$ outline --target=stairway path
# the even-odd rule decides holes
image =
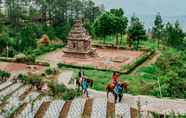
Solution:
[[[13,83],[9,81],[7,81],[0,84],[0,90]]]
[[[16,83],[12,85],[4,90],[0,92],[0,97],[3,98],[8,95],[21,86],[23,85],[20,83]]]
[[[107,100],[103,98],[97,98],[93,100],[92,112],[91,117],[92,118],[106,118],[106,113],[107,109],[106,111],[107,105]]]
[[[49,107],[44,116],[44,118],[59,118],[60,112],[63,107],[65,103],[65,101],[61,100],[54,100],[56,101],[52,101]]]
[[[16,117],[18,118],[34,118],[35,115],[38,110],[43,102],[48,101],[51,99],[48,97],[44,97],[40,100],[38,100],[32,104],[33,103],[29,103],[19,116]],[[34,100],[33,98],[32,100]]]
[[[132,107],[137,108],[137,104],[140,103],[142,111],[150,111],[160,113],[167,113],[169,111],[174,111],[176,113],[182,113],[180,114],[186,113],[186,100],[173,100],[168,98],[164,98],[160,99],[152,96],[140,96],[142,95],[135,96],[128,94],[124,94],[122,101],[122,103],[124,103],[130,107]],[[89,88],[89,90],[88,88],[90,98],[105,98],[106,96],[106,92],[101,91],[97,91]],[[147,63],[150,64],[155,63],[158,58],[159,58],[160,54],[161,53],[157,53],[150,62]],[[109,94],[109,99],[108,97],[107,101],[112,102],[114,101],[113,95],[111,94]],[[76,88],[75,85],[66,83],[65,85],[70,88]],[[72,75],[69,77],[70,78]]]
[[[77,98],[73,100],[71,104],[71,106],[68,113],[67,118],[81,118],[82,112],[83,114],[84,107],[86,100],[87,99]]]

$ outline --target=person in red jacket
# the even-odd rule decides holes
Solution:
[[[115,87],[119,81],[119,73],[118,72],[114,72],[112,76],[112,86]]]

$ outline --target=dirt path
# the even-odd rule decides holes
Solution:
[[[135,75],[138,69],[142,68],[140,67],[145,67],[152,64],[155,64],[159,57],[160,57],[161,53],[159,52],[155,52],[155,54],[154,54],[147,60],[142,64],[134,69],[129,75]]]

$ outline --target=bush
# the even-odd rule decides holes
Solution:
[[[49,68],[45,70],[45,72],[48,76],[49,75],[53,74],[53,70],[50,68]]]
[[[65,92],[66,91],[66,87],[65,86],[60,84],[50,83],[49,86],[50,87],[52,92],[54,95],[59,94],[61,94]]]
[[[67,39],[66,41],[68,35],[70,31],[72,26],[68,23],[62,26],[59,26],[55,27],[55,33],[56,37],[58,37],[60,39],[64,40],[66,43]]]
[[[16,60],[16,62],[26,63],[31,64],[35,63],[35,56],[27,55],[29,56],[27,56],[23,54],[19,54],[15,56]]]
[[[11,75],[11,73],[4,71],[0,70],[0,78],[3,78],[1,79],[5,78],[9,78]]]
[[[37,85],[41,83],[42,81],[40,77],[38,76],[29,76],[21,74],[18,76],[18,79],[22,81],[26,84],[30,84],[34,85],[38,84]]]
[[[27,84],[31,83],[30,82],[30,80],[28,76],[21,74],[19,76],[18,74],[18,79],[26,83]]]
[[[69,89],[65,91],[63,95],[63,99],[66,100],[70,100],[75,99],[73,98],[77,95],[76,94],[77,91],[73,89]]]
[[[157,113],[152,113],[153,118],[162,118],[162,117],[163,116],[163,118],[182,118],[186,118],[186,115],[177,115],[174,113],[169,114],[169,115],[161,115]]]
[[[41,55],[55,50],[59,48],[63,48],[65,46],[63,45],[51,45],[47,46],[43,46],[34,50],[31,50],[25,53],[28,55],[32,55],[30,56],[36,57]]]

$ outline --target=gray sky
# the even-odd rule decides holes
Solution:
[[[116,8],[120,7],[124,9],[126,14],[130,15],[134,13],[138,15],[153,15],[160,11],[161,15],[168,16],[175,16],[186,15],[186,0],[92,0],[94,1],[98,4],[104,3],[106,9],[115,8]]]

